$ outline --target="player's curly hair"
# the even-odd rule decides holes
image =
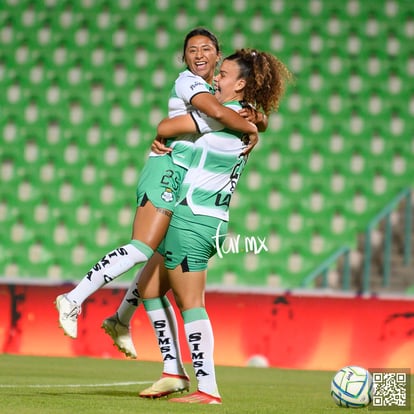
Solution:
[[[244,100],[255,106],[257,110],[261,110],[267,115],[273,111],[277,111],[281,100],[283,96],[288,83],[293,82],[293,75],[283,62],[269,53],[259,51],[255,49],[247,49],[244,48],[239,50],[224,59],[229,60],[236,61],[240,68],[240,78],[246,79],[246,86],[244,90]]]

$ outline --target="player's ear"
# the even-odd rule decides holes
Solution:
[[[242,78],[241,78],[237,80],[235,87],[235,91],[238,92],[242,91],[245,88],[246,84],[246,80]]]

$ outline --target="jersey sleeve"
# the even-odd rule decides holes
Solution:
[[[186,102],[190,103],[193,97],[200,93],[212,93],[211,87],[200,77],[193,74],[189,71],[186,71],[184,77],[183,75],[178,78],[175,85],[177,94]]]
[[[199,111],[193,111],[190,113],[197,127],[199,133],[203,134],[209,132],[218,131],[224,128],[224,125],[214,119],[209,117],[205,114]]]
[[[190,113],[193,118],[198,130],[202,134],[212,132],[219,131],[225,128],[223,124],[216,120],[199,111],[195,110]],[[238,103],[231,102],[229,103],[225,103],[224,105],[233,110],[237,112],[242,108]]]

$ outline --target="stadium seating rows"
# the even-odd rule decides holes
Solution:
[[[60,1],[5,0],[0,6],[0,98],[1,162],[0,237],[0,274],[4,277],[31,277],[49,280],[78,280],[102,254],[128,240],[134,205],[135,186],[158,121],[166,114],[165,104],[171,83],[182,68],[181,45],[185,33],[197,24],[209,27],[219,35],[225,54],[238,47],[254,47],[276,53],[295,72],[296,82],[288,92],[279,112],[271,117],[269,127],[253,154],[232,205],[228,253],[213,260],[208,283],[291,287],[299,284],[305,275],[343,244],[356,245],[358,231],[402,189],[412,184],[414,145],[414,41],[414,5],[409,0],[349,0],[341,3],[322,0],[219,1],[215,0],[182,1],[160,0],[154,2],[122,0],[116,2],[97,0]],[[267,245],[258,252],[248,251],[259,239]],[[239,234],[239,246],[231,245]]]

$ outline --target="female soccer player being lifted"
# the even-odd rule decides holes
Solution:
[[[108,253],[93,266],[74,289],[57,297],[55,302],[59,313],[59,322],[66,335],[77,338],[77,323],[83,302],[101,287],[118,277],[139,263],[145,262],[151,257],[166,233],[175,205],[182,181],[192,157],[193,143],[199,136],[204,127],[202,120],[196,112],[192,112],[198,126],[193,133],[184,135],[178,140],[169,142],[174,151],[160,156],[154,153],[151,154],[140,176],[137,191],[137,207],[132,230],[132,238],[130,242]],[[183,49],[183,60],[188,68],[176,80],[169,102],[169,117],[185,114],[191,111],[200,111],[217,120],[230,128],[249,134],[253,145],[257,140],[257,127],[235,112],[219,103],[212,93],[212,85],[215,68],[221,57],[218,41],[214,34],[203,28],[197,28],[188,33],[185,39]],[[122,320],[108,320],[105,328],[116,334],[116,329],[125,325]],[[128,293],[129,297],[137,296],[134,287]],[[131,350],[130,355],[134,357],[134,350]],[[259,119],[259,127],[264,119]]]

